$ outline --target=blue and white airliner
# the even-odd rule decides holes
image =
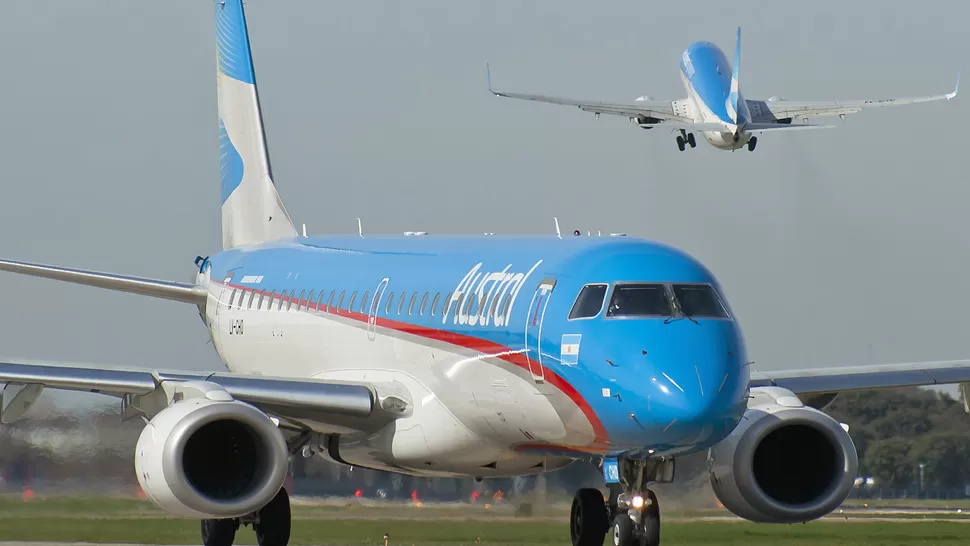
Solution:
[[[797,523],[818,518],[840,505],[856,478],[857,453],[845,427],[818,410],[842,390],[970,381],[970,361],[888,365],[874,368],[763,373],[751,370],[740,325],[717,278],[700,261],[670,246],[630,237],[366,235],[309,237],[295,229],[272,179],[242,0],[215,0],[223,249],[195,260],[194,282],[185,283],[3,260],[1,270],[173,301],[196,307],[227,370],[210,373],[85,364],[0,361],[3,424],[21,418],[45,388],[85,391],[118,397],[124,419],[141,418],[146,424],[133,454],[136,478],[152,503],[176,516],[199,519],[205,546],[231,546],[240,526],[252,525],[261,546],[286,546],[291,528],[289,496],[283,485],[291,457],[318,455],[338,463],[418,476],[487,478],[542,473],[579,461],[602,468],[604,487],[580,489],[574,498],[570,529],[574,546],[599,546],[610,531],[615,545],[659,545],[659,505],[651,484],[672,481],[677,457],[706,450],[711,458],[711,481],[724,506],[748,520]]]
[[[872,100],[826,101],[791,101],[775,97],[764,100],[746,100],[740,90],[739,77],[741,31],[738,27],[733,68],[723,52],[713,43],[702,41],[691,44],[682,54],[680,64],[681,78],[687,94],[686,98],[671,101],[655,100],[648,96],[641,96],[632,103],[607,103],[531,94],[501,92],[493,89],[489,72],[489,91],[496,96],[571,106],[599,115],[604,114],[628,117],[631,122],[645,129],[664,127],[679,131],[676,141],[680,151],[697,146],[693,131],[700,132],[710,145],[718,149],[733,151],[747,145],[749,151],[754,151],[758,141],[756,134],[771,131],[831,128],[835,126],[808,124],[809,117],[838,116],[844,119],[845,115],[867,109],[953,99],[958,94],[959,73],[954,91],[943,95]],[[804,123],[792,123],[799,119]]]

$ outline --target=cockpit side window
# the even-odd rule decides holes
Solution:
[[[607,317],[658,316],[672,316],[672,311],[670,302],[663,284],[631,284],[620,284],[615,286],[607,311]]]
[[[569,320],[595,317],[599,314],[602,308],[608,287],[606,284],[588,284],[582,288],[568,316]]]
[[[672,287],[678,304],[682,313],[689,317],[728,318],[728,314],[714,290],[710,285],[702,284],[686,284],[682,285],[674,284]]]

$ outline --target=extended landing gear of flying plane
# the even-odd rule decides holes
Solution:
[[[632,461],[628,460],[617,461],[620,484],[610,484],[610,497],[608,503],[598,489],[583,489],[577,492],[573,500],[570,518],[570,533],[572,546],[601,546],[607,532],[611,533],[613,546],[660,546],[660,513],[657,495],[646,486],[653,483],[667,483],[674,479],[674,460],[665,458]]]
[[[747,144],[748,150],[752,152],[755,150],[758,141],[757,137],[753,136],[748,140]]]
[[[685,130],[681,129],[681,136],[676,137],[677,144],[680,151],[684,151],[687,144],[692,148],[696,147],[696,143],[695,138],[693,133],[688,134]]]
[[[258,546],[287,546],[290,537],[291,525],[291,515],[289,497],[286,489],[281,489],[274,499],[255,514],[242,518],[201,520],[201,533],[203,546],[232,546],[236,532],[240,525],[252,525],[257,537]]]

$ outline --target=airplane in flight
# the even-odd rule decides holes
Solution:
[[[808,117],[839,116],[844,120],[846,115],[867,109],[953,99],[958,94],[959,73],[954,91],[942,95],[872,100],[812,101],[792,101],[776,97],[765,100],[747,100],[740,89],[739,78],[741,31],[739,26],[733,68],[723,52],[714,43],[703,41],[692,43],[682,54],[680,64],[681,78],[688,97],[676,100],[655,100],[648,96],[641,96],[632,103],[611,103],[529,94],[496,91],[492,88],[490,71],[487,67],[489,91],[495,96],[577,107],[585,111],[594,113],[597,119],[602,114],[628,117],[631,122],[645,129],[664,127],[679,131],[676,141],[680,151],[697,146],[694,132],[699,132],[710,145],[718,149],[733,151],[747,145],[748,151],[754,151],[758,142],[757,134],[774,131],[832,128],[836,126],[809,124]],[[805,123],[792,123],[800,119]]]
[[[677,457],[708,450],[712,483],[720,501],[735,514],[754,521],[788,523],[818,519],[842,503],[856,479],[857,453],[845,427],[819,410],[841,390],[970,382],[970,361],[888,365],[855,369],[760,373],[751,369],[742,330],[718,280],[700,261],[671,246],[628,236],[438,236],[415,232],[398,236],[307,236],[297,231],[284,206],[272,176],[242,0],[215,0],[223,249],[195,260],[193,282],[179,282],[0,259],[0,270],[194,305],[226,370],[217,372],[148,369],[133,362],[118,366],[0,360],[0,423],[21,419],[45,389],[92,392],[117,398],[124,418],[144,420],[132,463],[140,486],[154,505],[176,516],[198,520],[204,546],[231,546],[241,526],[252,526],[260,546],[286,546],[291,532],[290,498],[283,483],[292,457],[318,455],[336,463],[418,476],[486,478],[542,473],[579,461],[602,469],[603,488],[582,488],[574,495],[569,532],[574,546],[600,546],[609,532],[616,546],[660,544],[660,509],[651,485],[673,481]]]

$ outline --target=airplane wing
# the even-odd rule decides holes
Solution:
[[[78,269],[74,269],[16,261],[0,260],[0,271],[4,271],[38,277],[46,278],[118,291],[132,293],[200,305],[205,305],[207,295],[204,288],[188,284]]]
[[[905,105],[944,100],[954,99],[958,93],[960,77],[958,73],[956,84],[952,92],[945,94],[916,97],[907,97],[870,100],[828,101],[791,101],[782,99],[763,101],[747,101],[754,122],[767,122],[800,118],[830,116],[852,114],[866,109]]]
[[[578,107],[582,110],[596,114],[604,114],[631,117],[641,116],[664,121],[678,122],[684,124],[692,124],[692,119],[677,113],[673,101],[638,101],[630,104],[580,100],[544,95],[503,92],[494,90],[491,83],[490,72],[487,67],[489,92],[496,96],[515,99],[541,102],[553,104]],[[702,130],[717,130],[715,129],[698,129]]]
[[[201,381],[220,386],[235,399],[251,404],[268,414],[295,422],[311,421],[344,430],[372,430],[406,414],[410,408],[410,397],[405,388],[400,384],[363,383],[212,372],[166,371],[144,369],[15,361],[0,361],[0,384],[5,384],[0,403],[0,422],[10,423],[22,416],[44,388],[97,393],[122,398],[126,418],[137,414],[137,402],[180,382]],[[28,396],[21,396],[14,386],[30,392]]]
[[[951,384],[970,382],[970,360],[945,361],[876,365],[833,368],[822,368],[765,372],[751,371],[751,387],[768,386],[778,386],[789,390],[796,394],[817,394],[872,389]]]

